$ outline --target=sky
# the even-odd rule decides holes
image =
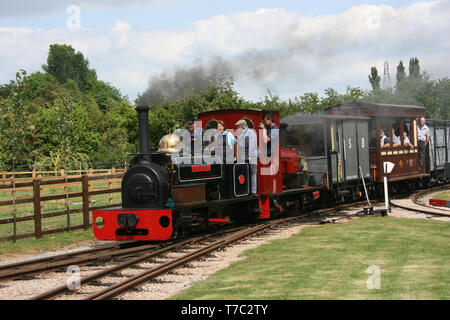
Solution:
[[[49,45],[54,43],[69,44],[83,53],[97,73],[99,79],[111,83],[132,101],[147,89],[152,80],[171,76],[177,71],[201,67],[210,72],[220,72],[233,77],[236,89],[243,98],[254,101],[262,100],[269,90],[285,99],[298,97],[307,92],[323,93],[329,87],[344,93],[347,85],[369,90],[368,75],[372,66],[376,66],[382,75],[385,60],[389,63],[391,82],[395,83],[396,67],[401,59],[407,68],[410,57],[419,57],[421,68],[435,79],[450,76],[450,0],[426,1],[399,0],[389,1],[361,1],[227,0],[99,0],[95,1],[77,0],[22,0],[12,1],[0,0],[0,84],[9,82],[21,68],[29,73],[40,71],[48,54]]]

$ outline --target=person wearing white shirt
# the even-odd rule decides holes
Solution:
[[[413,148],[413,146],[410,141],[407,135],[407,132],[405,131],[403,131],[404,142],[404,146],[409,146],[407,147]]]
[[[419,162],[420,170],[422,171],[423,169],[424,161],[426,153],[426,148],[428,143],[430,139],[430,132],[429,128],[425,123],[425,117],[421,117],[420,120],[419,125],[417,128],[418,135],[419,157]]]
[[[250,171],[251,193],[255,195],[257,194],[257,161],[258,153],[257,138],[256,134],[253,130],[249,129],[246,121],[242,119],[235,123],[236,129],[238,136],[237,142],[238,146],[237,151],[237,162],[240,163],[246,162],[249,163]]]
[[[396,129],[392,128],[392,135],[393,143],[393,147],[398,147],[402,144],[401,143],[400,137],[395,134],[395,130]]]

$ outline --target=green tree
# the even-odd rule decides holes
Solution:
[[[61,84],[65,83],[67,80],[71,79],[75,81],[80,89],[83,91],[87,88],[87,80],[89,72],[89,63],[87,59],[86,60],[81,52],[75,52],[75,49],[69,45],[51,44],[49,49],[49,53],[47,59],[47,64],[42,65],[43,70],[54,77]]]
[[[297,98],[295,99],[300,108],[299,109],[298,111],[308,113],[313,113],[318,111],[322,108],[321,107],[320,99],[318,94],[314,92],[308,92]]]
[[[85,105],[75,101],[70,95],[63,95],[52,101],[47,103],[45,107],[40,109],[35,116],[40,136],[35,145],[41,152],[41,154],[35,165],[42,170],[43,168],[59,170],[60,168],[73,169],[81,167],[86,167],[89,163],[91,156],[97,151],[100,141],[100,135],[96,129],[96,123],[91,119],[90,114]]]
[[[368,76],[370,84],[371,84],[373,91],[379,90],[380,88],[380,83],[381,79],[379,75],[376,67],[373,67],[372,66],[370,75]]]
[[[409,65],[409,76],[410,78],[419,79],[420,77],[420,71],[419,60],[416,56],[415,58],[410,58]]]
[[[100,132],[100,137],[99,144],[97,149],[90,158],[97,168],[101,164],[106,167],[116,166],[129,160],[129,154],[133,153],[137,151],[138,132],[137,119],[137,113],[133,107],[126,100],[119,103],[116,102],[109,106],[109,110],[103,115],[102,122],[98,124]]]
[[[93,98],[99,107],[105,113],[111,105],[115,102],[121,102],[122,98],[120,91],[109,83],[102,81],[97,79],[97,76],[95,70],[90,70],[88,74],[87,79],[86,94]]]
[[[405,69],[402,61],[400,61],[399,65],[397,67],[396,82],[397,87],[406,77]]]
[[[13,170],[18,166],[22,166],[27,164],[30,158],[31,150],[29,141],[33,141],[35,137],[35,126],[29,105],[26,101],[27,86],[24,80],[26,73],[25,69],[16,73],[16,77],[15,81],[11,81],[9,85],[11,91],[7,99],[0,99],[0,125],[1,129],[0,146],[0,166],[5,170]]]
[[[367,93],[365,91],[358,87],[355,87],[347,86],[346,90],[346,94],[341,96],[341,99],[345,102],[356,101],[361,100],[365,97]]]
[[[322,107],[326,107],[334,104],[341,103],[342,103],[342,98],[341,96],[335,89],[331,88],[326,88],[324,91],[325,96],[326,97],[322,98],[321,103]]]
[[[11,88],[10,84],[3,84],[5,85],[0,85],[0,97],[4,98],[5,100],[9,96],[11,92]]]

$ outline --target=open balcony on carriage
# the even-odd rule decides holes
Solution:
[[[389,174],[388,179],[391,181],[396,181],[424,177],[429,175],[425,169],[419,171],[419,151],[417,133],[417,127],[420,117],[425,116],[425,108],[420,106],[383,104],[359,102],[348,102],[350,103],[337,104],[327,107],[325,110],[327,114],[360,116],[369,117],[369,137],[371,174],[374,181],[382,181],[385,174],[383,168],[384,162],[391,162],[395,164],[393,171]]]

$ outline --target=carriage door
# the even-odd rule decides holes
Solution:
[[[428,154],[426,158],[426,163],[427,169],[426,171],[428,172],[436,170],[436,162],[435,155],[436,157],[435,150],[435,124],[434,124],[429,123],[428,126],[430,130],[430,140],[428,146]]]
[[[343,151],[342,138],[342,127],[340,121],[332,121],[330,128],[331,130],[331,141],[332,145],[331,149],[332,153],[331,154],[332,176],[333,183],[343,183],[343,156],[342,149]],[[339,185],[338,188],[339,190]]]
[[[446,161],[446,151],[445,132],[445,128],[437,125],[435,127],[435,141],[434,145],[435,161],[436,169],[443,169]]]
[[[358,171],[359,171],[358,164],[358,142],[356,126],[356,122],[353,120],[347,120],[342,122],[343,140],[343,146],[344,168],[344,175],[346,181],[357,180],[359,176]]]
[[[357,123],[358,146],[359,158],[359,166],[361,166],[364,178],[370,178],[370,161],[369,140],[369,136],[368,121],[358,120]]]
[[[447,125],[446,138],[447,136],[447,153],[446,162],[449,163],[450,161],[450,121]]]

